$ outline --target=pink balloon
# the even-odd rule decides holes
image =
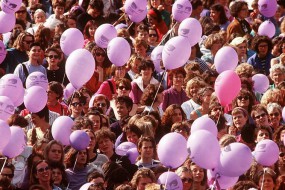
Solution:
[[[20,78],[13,74],[5,74],[0,80],[0,95],[2,96],[6,96],[10,98],[16,106],[15,101],[16,103],[21,96],[23,91],[23,85],[21,80],[20,79]]]
[[[135,165],[136,161],[137,157],[138,159],[139,154],[137,148],[131,148],[127,151],[126,155],[133,165],[134,163]]]
[[[72,85],[70,82],[69,85],[68,83],[64,90],[63,96],[65,97],[63,98],[67,100],[76,90]]]
[[[180,36],[176,36],[176,37],[171,38],[165,45],[162,52],[162,57],[163,63],[166,69],[171,70],[171,69],[175,69],[184,65],[187,61],[188,60],[191,53],[191,46],[187,39],[184,37]]]
[[[218,164],[218,162],[220,154],[220,146],[216,136],[215,136],[211,133],[209,131],[203,130],[199,130],[194,133],[191,133],[187,143],[188,152],[190,153],[190,159],[199,166],[206,169],[211,169],[215,168]]]
[[[159,72],[164,71],[161,68],[162,53],[164,46],[156,46],[151,53],[151,60],[153,61],[155,68],[156,71]]]
[[[144,11],[139,13],[140,14],[134,13],[135,14],[130,14],[129,17],[132,22],[138,23],[145,19],[147,14],[147,10],[146,7]]]
[[[46,90],[47,90],[48,86],[48,80],[46,75],[41,72],[37,71],[35,72],[34,72],[30,74],[29,75],[26,80],[26,87],[27,89],[33,86],[39,86]]]
[[[81,151],[87,148],[90,142],[90,138],[88,134],[85,131],[81,130],[77,130],[72,132],[69,138],[70,142],[70,145],[75,149],[79,151]]]
[[[181,22],[185,19],[189,17],[190,17],[190,16],[192,12],[192,6],[189,0],[179,0],[175,1],[175,2],[172,7],[172,11],[173,17],[176,21]]]
[[[15,108],[13,103],[10,98],[9,98],[5,96],[0,96],[0,119],[6,121],[13,113],[14,115]]]
[[[3,62],[5,58],[7,53],[4,43],[0,40],[0,64]]]
[[[260,25],[258,29],[258,33],[259,35],[268,36],[270,38],[272,38],[275,34],[276,30],[275,25],[269,20],[264,21],[261,25]]]
[[[252,78],[252,79],[254,82],[254,91],[257,92],[262,93],[266,92],[269,87],[269,81],[268,77],[263,74],[255,74]]]
[[[204,116],[197,118],[193,123],[191,127],[191,133],[193,133],[199,130],[205,130],[213,134],[213,136],[217,137],[218,131],[217,127],[214,121],[208,117],[207,116]]]
[[[6,1],[2,0],[1,4],[0,2],[1,6],[2,11],[3,11],[8,14],[13,14],[20,9],[21,3],[22,5],[22,0],[12,0]]]
[[[275,0],[259,0],[258,3],[258,8],[261,14],[265,16],[266,17],[273,17],[275,14],[277,10],[277,1]]]
[[[117,146],[115,152],[119,155],[123,156],[126,155],[127,151],[132,148],[136,148],[136,145],[134,143],[130,142],[124,142],[120,144],[119,144],[118,148]]]
[[[5,33],[9,32],[14,28],[16,21],[15,14],[8,14],[3,11],[0,11],[0,33]]]
[[[107,55],[110,61],[115,65],[119,67],[119,66],[123,66],[129,60],[131,53],[131,49],[129,43],[124,38],[120,37],[116,37],[109,42],[107,50]]]
[[[234,71],[229,70],[221,73],[217,78],[215,82],[215,91],[216,95],[218,98],[220,103],[224,106],[231,103],[233,99],[237,96],[241,88],[241,81],[239,77]]]
[[[24,97],[24,104],[27,109],[31,112],[37,113],[38,112],[42,110],[45,106],[47,102],[47,95],[46,90],[39,86],[33,86],[28,89],[27,89],[26,93]]]
[[[220,161],[217,170],[220,174],[225,176],[232,177],[237,177],[241,175],[249,169],[253,160],[252,156],[251,151],[248,146],[245,145],[241,143],[231,143],[231,144],[223,148],[223,149],[220,156]]]
[[[67,59],[65,67],[66,71],[66,74],[71,84],[77,89],[78,89],[87,82],[89,81],[93,74],[95,69],[95,61],[93,56],[88,50],[84,49],[78,49],[74,51],[73,51]]]
[[[69,55],[74,51],[83,47],[84,43],[84,39],[83,35],[80,30],[79,30],[76,28],[70,28],[66,30],[62,33],[60,40],[60,46],[65,55]]]
[[[99,26],[96,31],[94,37],[96,45],[97,45],[102,48],[107,48],[108,44],[113,38],[117,37],[117,32],[114,26],[110,24],[103,24]]]
[[[208,181],[211,182],[207,184],[212,185],[214,184],[212,182],[216,181],[214,180],[216,179],[220,188],[223,189],[227,189],[235,185],[239,178],[240,177],[229,177],[218,174],[214,171],[210,170],[207,170],[207,173]]]
[[[10,126],[11,136],[8,143],[3,149],[2,154],[8,157],[9,158],[13,158],[17,156],[23,151],[26,146],[25,136],[24,132],[22,128],[16,126],[12,126],[11,128]]]
[[[166,188],[164,189],[171,190],[182,190],[183,188],[183,184],[181,179],[176,173],[168,171],[169,172],[165,172],[160,175],[157,182],[158,184],[162,184],[166,186]]]
[[[253,155],[256,161],[263,166],[271,166],[276,163],[279,157],[279,150],[278,146],[274,141],[267,139],[261,141],[257,144],[253,153]]]
[[[186,159],[188,154],[187,151],[187,142],[186,140],[181,134],[177,133],[169,133],[165,135],[164,135],[159,142],[157,149],[158,158],[163,165],[170,168],[176,168],[183,164]]]
[[[145,11],[147,5],[147,1],[145,0],[126,0],[124,5],[125,11],[128,15],[139,15]]]
[[[214,60],[214,64],[216,69],[218,73],[221,73],[227,70],[234,70],[236,67],[238,63],[238,55],[235,49],[229,46],[225,46],[218,50],[218,51],[215,56]]]
[[[64,145],[68,145],[70,144],[69,139],[70,133],[71,135],[72,129],[71,131],[73,124],[74,126],[74,122],[70,117],[66,116],[61,116],[57,118],[55,118],[57,119],[53,122],[51,131],[54,139],[59,141]]]
[[[178,35],[181,36],[186,37],[189,41],[191,45],[192,46],[193,46],[199,42],[201,38],[202,34],[202,27],[200,23],[197,19],[193,18],[186,18],[186,19],[182,21],[180,25],[179,24]]]
[[[3,150],[6,145],[8,144],[11,137],[11,133],[10,126],[7,124],[8,123],[2,120],[0,120],[0,140],[1,138],[0,145],[0,152],[2,153]]]

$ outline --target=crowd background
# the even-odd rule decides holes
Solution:
[[[13,153],[17,148],[11,144],[20,140],[15,138],[4,148],[0,142],[1,158],[0,190],[25,189],[34,190],[87,189],[128,190],[165,189],[160,175],[173,170],[179,177],[179,181],[167,174],[167,189],[200,190],[212,188],[219,189],[247,189],[280,190],[285,189],[285,156],[284,139],[285,129],[282,111],[285,105],[285,2],[280,0],[272,17],[265,17],[260,10],[268,8],[277,1],[250,0],[246,1],[218,0],[191,0],[191,17],[199,21],[202,31],[202,35],[197,44],[191,44],[191,50],[184,64],[175,67],[180,58],[179,54],[174,60],[172,69],[167,69],[162,61],[155,65],[151,53],[159,45],[165,45],[169,40],[178,36],[179,22],[173,18],[173,0],[148,0],[146,17],[141,22],[133,23],[125,12],[124,0],[65,0],[24,0],[15,13],[16,22],[11,32],[0,34],[0,62],[0,74],[3,80],[12,74],[16,75],[26,88],[34,81],[46,85],[46,100],[41,110],[33,111],[24,107],[29,107],[21,101],[15,111],[13,106],[2,107],[8,103],[1,98],[1,112],[8,113],[7,122],[13,131],[17,131],[17,126],[23,129],[25,136],[25,144],[19,153]],[[159,157],[158,149],[160,140],[172,133],[180,134],[185,142],[191,135],[193,122],[202,118],[210,118],[215,124],[212,129],[217,131],[213,138],[219,140],[219,147],[226,150],[231,143],[241,143],[254,152],[258,143],[267,139],[272,140],[278,147],[278,154],[274,163],[262,164],[254,159],[243,173],[233,178],[219,181],[217,175],[207,173],[206,168],[196,163],[188,156],[176,167],[168,168],[164,162],[165,158]],[[93,76],[81,87],[76,89],[70,83],[86,74],[79,68],[79,74],[71,80],[66,73],[68,55],[64,54],[61,42],[65,40],[60,36],[70,28],[77,28],[82,32],[84,39],[83,48],[91,53],[95,62],[94,70],[89,69]],[[216,80],[220,73],[216,67],[215,56],[225,46],[233,48],[237,56],[238,65],[233,69],[240,82],[240,87],[230,102],[225,105],[216,91],[218,82]],[[94,41],[97,28],[106,23],[114,25],[118,36],[126,40],[131,48],[131,55],[125,64],[118,66],[109,59],[107,48],[103,48]],[[55,121],[59,118],[64,126],[71,120],[71,131],[81,130],[88,134],[88,145],[81,150],[77,144],[73,146],[63,140],[68,134],[61,131],[57,133],[53,131]],[[275,31],[272,35],[260,35],[259,26],[267,20],[274,26],[264,31]],[[129,143],[135,144],[135,151],[126,156],[121,145]],[[2,0],[1,4],[5,4],[12,9],[17,6],[13,0]],[[259,87],[253,78],[257,73],[265,77]],[[167,149],[182,149],[182,145],[173,143],[172,147],[159,146]],[[233,91],[230,87],[221,93],[226,97]],[[115,50],[123,55],[126,48],[122,46]],[[32,101],[45,99],[38,93]],[[18,80],[8,79],[13,86]],[[234,78],[228,80],[235,87]],[[4,26],[1,20],[0,32]],[[11,92],[8,97],[16,95]],[[174,165],[179,161],[173,159]],[[131,8],[136,9],[136,4]]]

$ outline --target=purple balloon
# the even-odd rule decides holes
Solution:
[[[13,0],[5,1],[3,0],[0,4],[1,5],[1,9],[6,13],[9,14],[13,14],[20,9],[22,2],[22,0]]]
[[[199,166],[206,169],[211,169],[215,168],[218,164],[218,162],[220,154],[220,146],[216,136],[215,136],[211,133],[209,131],[203,130],[199,130],[194,133],[191,134],[188,140],[187,144],[187,148],[190,155],[190,159]]]
[[[185,18],[187,19],[183,20],[179,26],[178,33],[179,36],[182,36],[187,38],[191,45],[192,46],[193,46],[199,42],[201,38],[202,34],[202,27],[200,23],[197,19],[193,18]]]
[[[0,95],[2,96],[6,96],[10,98],[15,105],[18,105],[14,103],[21,97],[23,90],[23,86],[22,82],[19,77],[13,74],[5,74],[0,80]]]
[[[265,16],[266,17],[273,17],[275,14],[277,10],[277,1],[275,0],[258,0],[258,8],[261,14]]]
[[[238,63],[238,55],[235,49],[229,46],[225,46],[218,50],[218,51],[215,56],[214,60],[214,64],[216,69],[218,73],[222,73],[223,71],[230,70],[234,70],[236,67]]]
[[[162,53],[164,46],[156,46],[151,53],[151,60],[153,61],[155,68],[156,71],[159,72],[164,71],[161,68]]]
[[[68,83],[64,90],[63,95],[65,100],[66,99],[67,100],[76,90],[72,85],[70,82],[69,85]]]
[[[139,154],[137,148],[132,148],[128,150],[126,154],[126,155],[131,162],[133,164],[137,163],[136,162],[137,157],[138,159]]]
[[[220,156],[220,161],[217,170],[220,174],[225,176],[232,177],[237,177],[241,175],[249,169],[253,160],[253,159],[250,148],[249,147],[241,143],[231,143],[231,144],[223,148],[223,149]]]
[[[220,188],[223,189],[227,189],[235,185],[239,178],[240,177],[229,177],[217,174],[216,172],[211,170],[207,170],[208,183],[209,181],[208,185],[213,185],[214,180],[216,179],[218,183]]]
[[[32,72],[31,75],[30,73],[26,80],[26,87],[27,89],[33,86],[39,86],[46,90],[47,90],[48,86],[48,80],[46,75],[41,72],[37,71],[36,72]]]
[[[239,77],[234,71],[229,70],[221,73],[217,78],[215,82],[215,92],[218,99],[221,105],[226,106],[226,105],[231,103],[233,99],[237,96],[241,88],[241,81]]]
[[[120,144],[119,144],[118,148],[117,146],[115,151],[118,155],[122,156],[126,155],[127,151],[132,148],[136,148],[136,145],[134,143],[130,142],[124,142]]]
[[[267,20],[265,21],[260,25],[258,29],[258,33],[259,35],[268,36],[270,38],[272,38],[275,34],[276,31],[275,26],[270,20]]]
[[[26,90],[26,93],[24,97],[24,104],[27,109],[31,112],[32,112],[36,113],[40,111],[46,106],[47,102],[47,95],[46,90],[39,86],[33,86]]]
[[[125,11],[128,15],[139,15],[145,11],[147,4],[147,0],[126,0],[124,5]]]
[[[3,149],[2,153],[3,155],[8,157],[9,158],[13,158],[17,156],[23,151],[26,146],[26,143],[25,136],[24,132],[22,128],[16,126],[12,126],[11,128],[10,126],[11,136],[8,143]]]
[[[175,1],[175,2],[172,7],[172,11],[173,17],[176,21],[181,22],[185,19],[189,17],[190,17],[190,16],[192,12],[192,6],[189,0],[179,0]]]
[[[24,101],[24,98],[25,90],[23,87],[22,89],[19,93],[19,98],[14,102],[14,106],[16,107],[21,105]]]
[[[71,84],[77,89],[78,89],[84,85],[85,83],[89,81],[93,74],[95,69],[95,61],[93,56],[88,50],[84,49],[78,49],[74,51],[73,51],[67,59],[65,67],[66,73],[67,76]]]
[[[82,130],[76,130],[72,132],[69,138],[70,142],[70,145],[75,149],[79,151],[85,150],[88,146],[90,142],[90,138],[88,134],[84,131]]]
[[[66,30],[62,33],[60,40],[60,46],[65,55],[69,55],[74,51],[83,47],[84,43],[84,39],[83,35],[80,30],[79,30],[76,28],[70,28]]]
[[[176,173],[168,171],[169,172],[165,172],[160,175],[157,182],[158,184],[162,184],[166,186],[166,188],[164,189],[171,190],[182,190],[183,188],[183,184],[181,179]]]
[[[9,32],[14,28],[16,21],[15,14],[8,14],[2,11],[0,11],[0,33],[5,33]]]
[[[120,37],[116,37],[110,41],[108,45],[107,52],[108,57],[112,63],[118,67],[121,66],[125,65],[128,60],[129,60],[131,53],[131,49],[129,43],[124,38]]]
[[[139,13],[140,14],[133,13],[135,14],[130,14],[129,17],[132,22],[139,23],[146,18],[147,12],[147,10],[146,7],[144,11]]]
[[[215,123],[212,119],[207,116],[204,116],[197,118],[193,123],[191,127],[191,133],[193,133],[199,130],[205,130],[211,133],[216,137],[217,137],[218,131],[217,127]]]
[[[94,37],[96,45],[97,45],[102,48],[107,48],[108,44],[113,38],[117,37],[117,32],[114,26],[110,24],[103,24],[99,26],[96,31]]]
[[[9,142],[11,135],[11,133],[10,126],[7,124],[8,123],[2,120],[0,120],[0,140],[1,138],[0,145],[0,152],[2,152],[4,148]]]
[[[0,96],[0,119],[6,121],[13,113],[14,115],[15,107],[13,103],[10,98],[9,98],[5,96]]]
[[[269,81],[268,77],[263,74],[255,74],[252,78],[252,79],[254,82],[254,91],[257,92],[262,93],[266,92],[269,87]]]
[[[74,126],[74,122],[70,117],[66,116],[61,116],[57,118],[55,118],[57,119],[53,122],[51,131],[54,139],[59,141],[64,145],[68,145],[70,144],[69,139],[70,133],[71,135],[72,129],[71,131],[73,124]]]
[[[257,144],[253,153],[253,155],[256,161],[263,166],[271,166],[276,163],[279,157],[279,150],[278,146],[274,141],[267,139],[261,141]]]
[[[180,36],[176,36],[176,37],[171,38],[165,45],[163,49],[162,56],[163,63],[166,69],[171,70],[171,69],[175,69],[184,65],[187,61],[188,60],[191,53],[191,46],[187,39],[184,37]]]
[[[186,140],[181,134],[177,133],[169,133],[165,135],[164,135],[159,142],[157,149],[158,158],[163,165],[170,168],[176,168],[183,164],[186,159],[188,154],[187,151],[187,142]]]
[[[5,58],[7,53],[4,43],[0,40],[0,64],[3,62]]]

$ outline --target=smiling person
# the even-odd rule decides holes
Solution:
[[[268,113],[266,109],[263,105],[259,104],[254,106],[253,107],[251,113],[251,117],[254,119],[255,123],[255,125],[259,127],[262,126],[270,126],[269,122]]]
[[[274,190],[276,185],[276,178],[277,178],[276,174],[273,169],[266,167],[268,168],[264,168],[260,171],[259,171],[255,177],[256,177],[256,184],[258,184],[259,188],[259,189],[266,190]]]
[[[85,105],[86,101],[86,97],[81,93],[77,91],[73,93],[69,99],[68,102],[70,114],[70,116],[73,120],[80,116],[83,116],[83,106]]]
[[[267,106],[268,115],[269,115],[270,124],[274,131],[278,129],[281,125],[282,119],[282,108],[279,104],[275,103],[269,103]]]
[[[285,80],[285,67],[283,65],[279,64],[277,64],[273,65],[270,69],[270,75],[269,75],[273,82],[273,84],[269,86],[271,87],[269,88],[273,89],[277,87],[277,86]]]

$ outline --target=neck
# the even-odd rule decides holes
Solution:
[[[47,104],[49,106],[56,106],[58,103],[58,101],[56,100],[52,101],[48,101]]]
[[[79,170],[84,168],[85,167],[84,164],[79,164],[77,163],[75,167],[76,169],[80,169]]]
[[[93,149],[89,148],[91,149],[88,149],[88,151],[89,159],[95,158],[94,157],[98,154],[94,152]]]
[[[39,61],[38,60],[30,59],[29,61],[32,65],[37,66],[39,65]]]
[[[52,190],[51,186],[49,182],[41,182],[40,185],[44,186],[46,190]]]
[[[49,123],[45,122],[42,122],[39,126],[42,131],[45,132],[49,127],[50,129]]]
[[[59,66],[58,68],[58,65],[49,65],[48,68],[48,70],[58,70]]]
[[[144,85],[148,85],[150,82],[151,78],[142,78],[143,84]]]
[[[105,155],[109,158],[111,158],[113,156],[114,152],[115,151],[112,151],[108,152],[104,152]]]
[[[142,156],[141,161],[142,159],[142,163],[152,163],[152,158],[143,158]]]
[[[180,85],[173,85],[173,88],[179,92],[183,89],[182,88]]]

